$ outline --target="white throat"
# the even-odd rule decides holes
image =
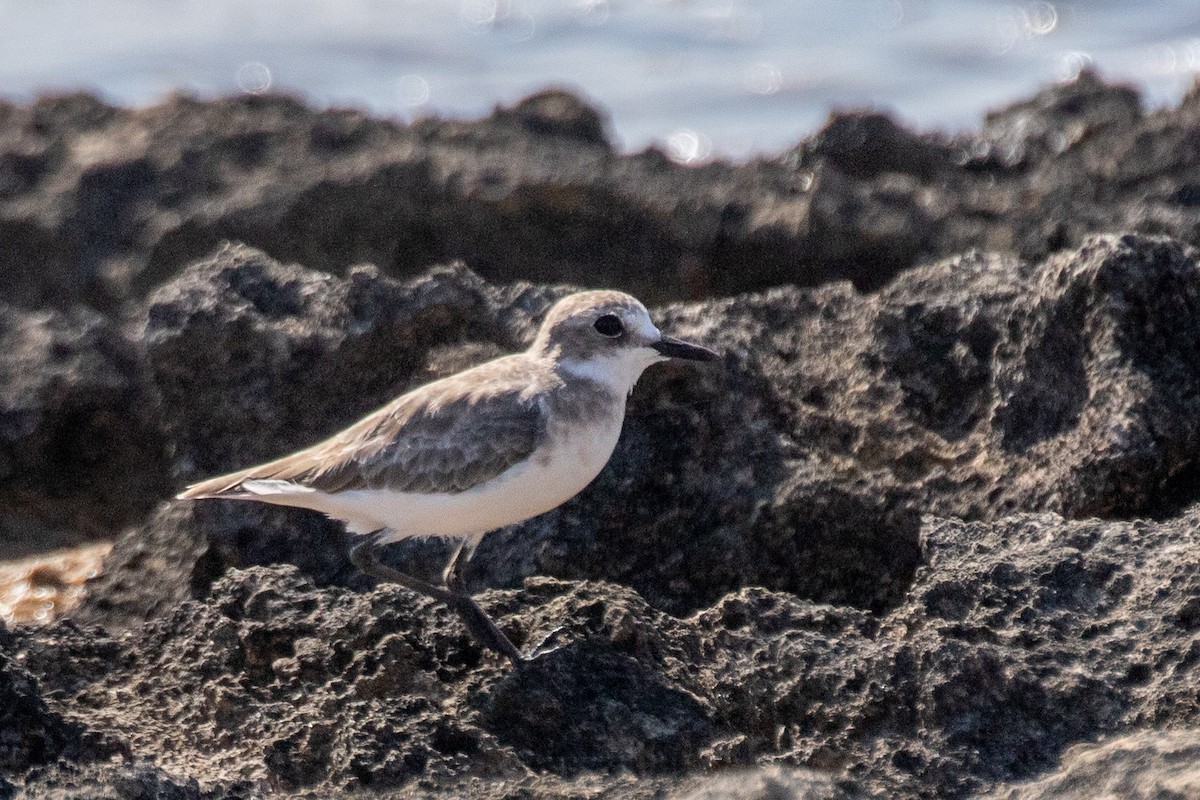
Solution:
[[[653,364],[666,359],[654,349],[645,346],[623,351],[619,354],[595,356],[584,360],[574,359],[561,359],[558,364],[560,369],[570,375],[599,383],[608,387],[619,396],[630,394],[645,369]]]

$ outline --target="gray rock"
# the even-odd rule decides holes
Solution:
[[[164,771],[148,764],[140,763],[79,764],[64,760],[55,766],[39,772],[36,779],[24,787],[20,795],[23,800],[78,800],[83,797],[92,800],[143,800],[150,797],[156,800],[225,800],[242,797],[255,797],[257,793],[241,793],[236,786],[208,792],[201,791],[196,779],[178,780]]]
[[[775,767],[755,770],[726,770],[716,775],[692,779],[670,796],[670,800],[841,800],[861,796],[857,792],[849,791],[828,776],[809,770]]]
[[[990,115],[979,132],[951,139],[938,134],[917,135],[876,112],[835,113],[825,128],[787,153],[743,164],[676,165],[656,149],[628,156],[613,151],[601,112],[561,89],[542,92],[473,122],[425,119],[406,126],[347,110],[320,111],[278,94],[201,101],[177,95],[150,109],[123,110],[81,93],[0,107],[0,286],[9,302],[32,307],[81,303],[118,315],[224,239],[245,241],[276,258],[343,275],[357,263],[373,262],[386,274],[405,277],[457,258],[492,281],[525,280],[623,288],[654,302],[847,279],[864,288],[878,288],[909,267],[982,246],[1033,261],[1080,245],[1088,233],[1135,229],[1197,244],[1199,179],[1187,145],[1200,129],[1194,92],[1175,108],[1145,114],[1134,91],[1085,74]]]
[[[0,626],[0,794],[12,791],[12,781],[22,777],[32,768],[53,762],[78,743],[79,731],[59,714],[50,710],[42,696],[36,679],[16,659],[14,641],[9,632]]]
[[[98,624],[115,629],[138,625],[150,618],[171,613],[182,601],[206,596],[214,583],[230,566],[242,566],[240,553],[222,544],[228,540],[238,541],[249,554],[265,537],[263,527],[245,528],[254,515],[241,516],[237,522],[224,526],[207,525],[203,509],[178,504],[161,506],[143,523],[125,532],[118,547],[106,555],[102,572],[88,582],[88,602],[71,612],[72,619],[82,625]],[[321,553],[315,552],[306,564],[316,572]]]
[[[543,770],[569,774],[588,769],[629,769],[652,774],[689,769],[699,763],[699,746],[711,737],[712,727],[699,700],[650,664],[601,640],[577,642],[545,657],[528,674],[516,675],[485,658],[447,610],[389,586],[367,595],[314,587],[291,568],[253,568],[223,578],[203,604],[191,601],[115,643],[122,653],[107,663],[70,658],[68,668],[54,668],[86,638],[66,625],[30,634],[25,658],[36,670],[54,673],[53,688],[109,709],[88,718],[95,731],[128,743],[131,753],[179,776],[199,778],[206,789],[245,781],[282,790],[396,788],[430,775],[515,780]],[[652,614],[634,594],[618,591],[611,602],[635,615]],[[545,601],[572,591],[569,585],[546,582],[531,595]],[[602,697],[602,702],[579,706],[580,697]]]
[[[1057,767],[1071,746],[1106,736],[1190,725],[1200,713],[1194,681],[1200,583],[1193,556],[1200,544],[1200,505],[1169,521],[1067,521],[1054,514],[1016,515],[985,523],[926,518],[921,530],[921,561],[903,601],[883,614],[817,603],[762,588],[743,588],[682,619],[655,609],[630,588],[607,583],[530,578],[518,590],[486,591],[480,599],[520,647],[542,646],[543,653],[521,672],[476,646],[447,608],[389,585],[364,593],[315,586],[291,566],[229,571],[202,600],[190,600],[118,638],[65,623],[19,631],[9,650],[40,683],[48,712],[79,718],[89,736],[123,744],[134,758],[166,771],[181,786],[194,777],[205,791],[242,785],[267,793],[371,791],[461,794],[466,787],[492,785],[486,796],[560,797],[605,785],[617,798],[721,788],[729,782],[701,780],[695,773],[784,764],[820,772],[782,785],[824,796],[963,797],[1032,780]],[[606,771],[644,777],[642,790],[616,779],[599,779]]]
[[[0,302],[0,559],[114,536],[126,526],[142,519],[170,489],[170,464],[157,401],[142,352],[113,323],[88,310],[26,312]]]

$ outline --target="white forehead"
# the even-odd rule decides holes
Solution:
[[[659,330],[652,321],[648,312],[643,306],[634,311],[632,319],[628,321],[629,326],[640,337],[647,340],[654,341],[660,338],[661,334]]]

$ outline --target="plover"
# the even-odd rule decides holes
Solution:
[[[527,351],[502,357],[412,390],[323,442],[280,459],[189,486],[178,498],[247,500],[312,509],[344,522],[349,532],[365,537],[351,548],[351,560],[363,572],[439,599],[455,610],[478,641],[520,665],[524,657],[467,592],[460,572],[485,533],[548,512],[577,494],[596,477],[612,455],[623,424],[626,400],[643,371],[654,363],[672,358],[710,361],[720,357],[712,350],[662,335],[639,300],[617,291],[588,291],[567,296],[551,307]],[[439,587],[400,572],[378,561],[378,549],[391,542],[427,535],[458,540]]]

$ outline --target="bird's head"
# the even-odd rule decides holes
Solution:
[[[652,364],[672,358],[702,361],[710,361],[720,358],[714,351],[663,335],[653,323],[645,306],[633,296],[616,291],[589,291],[570,295],[558,301],[547,313],[532,347],[532,351],[555,359],[559,370],[603,383],[622,393],[630,392],[643,371]]]

